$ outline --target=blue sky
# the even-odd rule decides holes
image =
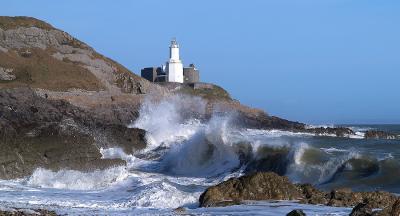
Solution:
[[[266,110],[270,114],[309,123],[400,123],[400,2],[393,0],[380,1],[376,0],[278,0],[274,1],[264,0],[243,1],[229,0],[206,0],[200,1],[174,0],[170,1],[160,0],[133,1],[73,0],[63,1],[45,0],[14,0],[1,2],[0,15],[25,15],[42,19],[84,41],[101,53],[118,61],[136,73],[140,73],[142,67],[159,65],[168,59],[168,45],[171,38],[176,37],[181,46],[181,55],[185,65],[194,62],[201,71],[201,79],[206,82],[216,83],[229,91],[231,95],[245,104]]]

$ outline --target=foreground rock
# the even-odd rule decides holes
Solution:
[[[374,208],[379,208],[384,209],[396,202],[397,198],[396,196],[387,192],[378,191],[372,192],[353,192],[349,189],[333,190],[329,192],[321,191],[309,184],[292,184],[286,177],[270,172],[259,172],[254,174],[237,178],[233,178],[209,188],[199,197],[200,207],[222,206],[238,204],[246,200],[298,200],[302,203],[309,204],[319,204],[340,207],[353,207],[360,203],[367,202],[369,207]]]
[[[393,204],[389,204],[384,208],[381,210],[375,210],[373,206],[371,206],[369,202],[361,203],[354,207],[350,215],[351,216],[399,216],[400,214],[400,199],[397,199]]]
[[[302,198],[302,194],[298,190],[296,186],[289,182],[289,180],[285,177],[278,176],[277,174],[271,172],[265,173],[260,172],[252,175],[235,178],[230,179],[215,186],[208,188],[199,198],[201,208],[202,207],[221,206],[235,204],[245,200],[293,200]]]
[[[302,210],[298,209],[294,210],[288,213],[286,216],[306,216],[306,215]]]
[[[30,209],[9,209],[5,210],[0,210],[0,215],[3,216],[57,216],[56,212],[42,209],[34,209],[36,210]]]

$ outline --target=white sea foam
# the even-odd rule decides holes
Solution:
[[[173,214],[171,209],[181,206],[192,207],[186,212],[196,215],[283,215],[295,208],[301,208],[311,215],[331,214],[336,215],[348,215],[351,209],[304,205],[290,202],[255,202],[244,205],[221,208],[195,208],[198,204],[198,198],[205,188],[232,177],[242,176],[245,165],[242,156],[252,159],[261,160],[270,153],[278,152],[283,153],[288,177],[297,182],[322,183],[330,179],[335,172],[350,159],[359,157],[358,152],[333,147],[321,148],[314,147],[312,142],[308,142],[315,135],[310,133],[298,133],[279,130],[262,130],[237,128],[232,123],[236,116],[232,113],[214,114],[209,121],[199,120],[205,109],[205,103],[199,98],[172,96],[162,100],[147,99],[141,108],[138,120],[130,126],[148,130],[147,138],[150,143],[146,149],[133,155],[126,154],[121,148],[100,149],[103,158],[112,159],[120,158],[126,161],[128,165],[107,169],[102,171],[82,172],[70,170],[63,170],[56,172],[44,169],[37,169],[27,180],[0,181],[0,206],[4,202],[12,200],[12,206],[28,207],[53,208],[62,213],[81,215],[132,215]],[[185,112],[195,113],[195,118],[187,118]],[[384,155],[389,158],[394,156]]]
[[[117,182],[124,180],[128,177],[128,173],[125,167],[120,166],[103,170],[98,170],[90,172],[83,172],[72,170],[62,170],[55,172],[41,168],[36,169],[32,175],[29,178],[26,183],[30,186],[45,188],[67,189],[72,190],[88,190],[101,189],[106,188]]]
[[[348,152],[349,150],[344,149],[340,149],[332,147],[328,148],[319,148],[325,152],[329,153],[338,152]]]
[[[178,138],[185,139],[189,137],[195,133],[199,125],[201,125],[199,121],[195,119],[187,119],[182,115],[189,111],[193,114],[198,113],[199,115],[204,114],[205,110],[206,104],[201,98],[195,97],[191,97],[180,95],[175,95],[166,98],[160,101],[158,101],[152,98],[147,98],[141,107],[139,118],[129,126],[143,129],[148,132],[147,138],[148,144],[148,149],[158,148],[161,144],[168,145],[171,143],[176,143]]]

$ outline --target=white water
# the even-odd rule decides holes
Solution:
[[[174,96],[161,101],[148,100],[141,109],[139,119],[130,126],[148,130],[147,139],[149,143],[148,147],[135,155],[127,155],[120,148],[100,149],[104,158],[120,158],[126,161],[127,165],[85,173],[71,170],[63,170],[56,172],[38,168],[29,178],[10,181],[0,181],[0,206],[9,207],[54,209],[59,213],[78,214],[132,215],[145,214],[172,214],[172,209],[182,206],[189,208],[187,213],[221,215],[229,214],[244,215],[283,215],[296,208],[304,209],[307,215],[329,214],[334,215],[348,215],[351,209],[304,205],[292,202],[255,202],[245,205],[220,208],[197,208],[199,195],[207,188],[229,178],[242,175],[239,153],[244,152],[257,156],[263,148],[276,149],[289,149],[290,153],[288,157],[291,162],[287,175],[294,181],[303,182],[313,180],[318,176],[317,183],[325,181],[331,177],[335,168],[354,155],[349,153],[333,160],[329,158],[309,167],[305,153],[315,151],[323,155],[324,149],[316,149],[301,141],[294,141],[290,138],[310,137],[310,134],[285,132],[277,130],[266,131],[237,128],[229,122],[236,117],[234,113],[215,114],[209,121],[205,122],[192,118],[186,118],[181,114],[188,110],[201,114],[204,113],[205,103],[199,98],[180,97]]]

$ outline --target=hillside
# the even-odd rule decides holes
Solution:
[[[130,93],[138,94],[143,93],[150,88],[151,84],[137,76],[119,64],[101,55],[84,43],[74,38],[67,33],[57,29],[42,21],[33,18],[23,17],[0,17],[0,51],[0,62],[2,77],[0,88],[5,88],[21,86],[27,86],[35,88],[58,91],[65,91],[76,89],[91,91],[102,91]]]

